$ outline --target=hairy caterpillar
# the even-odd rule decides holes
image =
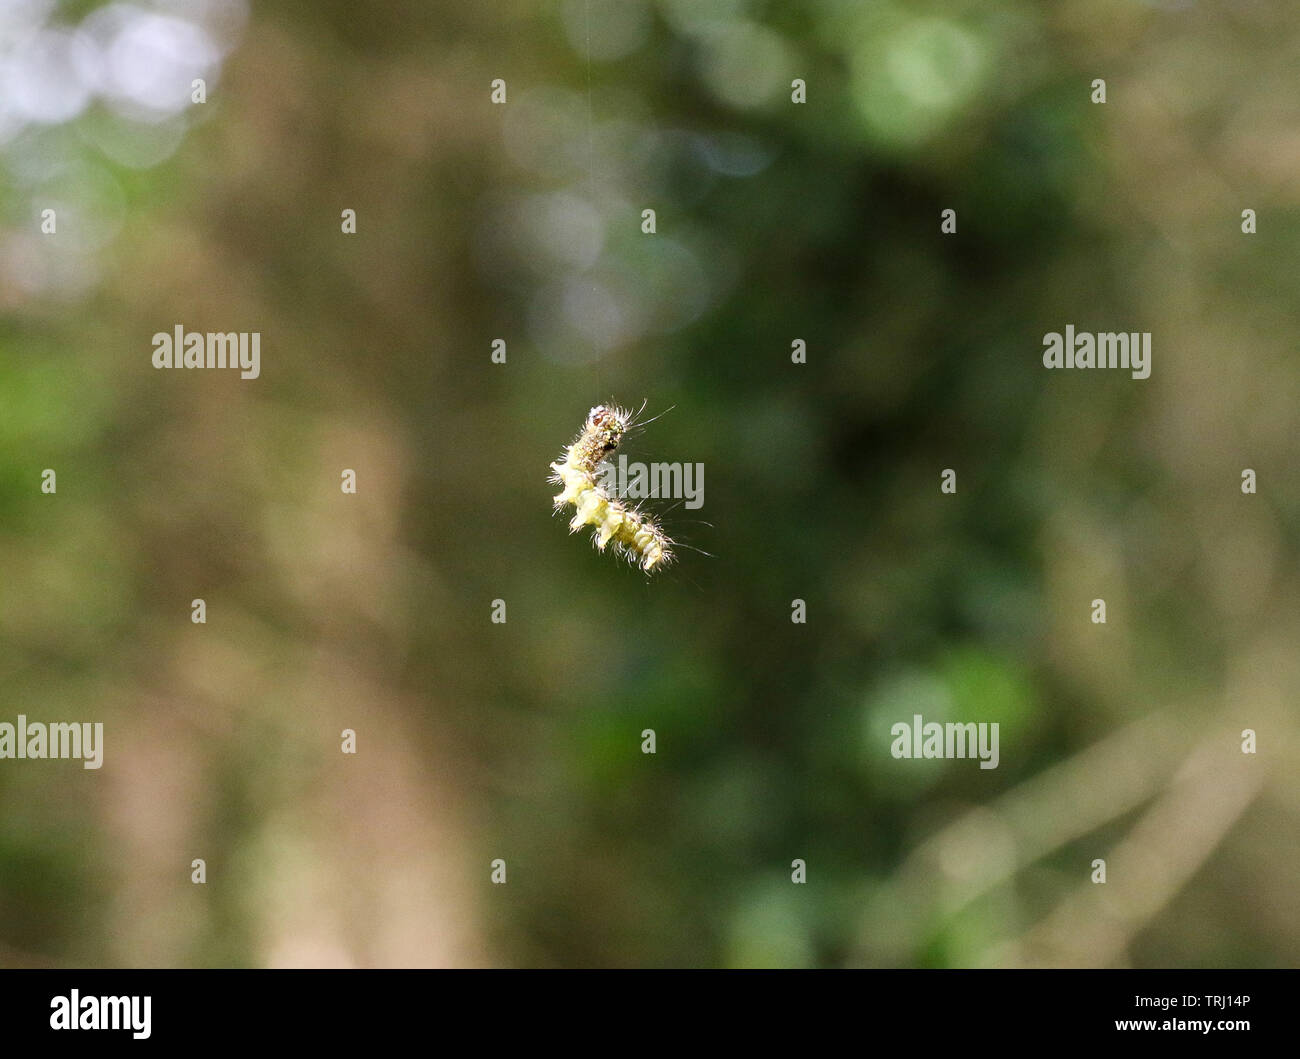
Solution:
[[[596,406],[591,409],[581,433],[565,450],[563,460],[550,465],[552,473],[548,480],[563,487],[553,502],[557,509],[573,503],[575,514],[570,522],[570,533],[588,526],[594,527],[593,541],[601,552],[612,543],[615,551],[648,573],[669,565],[674,559],[673,542],[650,516],[628,506],[618,497],[610,496],[597,479],[597,466],[613,453],[632,424],[633,413],[616,407]]]

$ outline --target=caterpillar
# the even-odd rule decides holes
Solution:
[[[587,526],[594,527],[593,542],[603,552],[611,543],[615,552],[637,565],[648,574],[668,566],[675,559],[674,544],[652,517],[626,505],[620,498],[610,495],[597,479],[597,467],[612,454],[632,425],[633,413],[622,408],[599,405],[592,408],[579,435],[565,450],[562,461],[551,463],[549,481],[564,487],[553,499],[557,511],[571,503],[576,510],[569,526],[571,534]]]

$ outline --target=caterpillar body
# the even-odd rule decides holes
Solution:
[[[576,508],[569,527],[571,534],[587,526],[593,527],[593,542],[601,552],[609,547],[648,573],[664,568],[674,560],[673,542],[650,516],[625,504],[621,498],[610,495],[597,478],[597,467],[614,452],[632,424],[633,413],[616,407],[597,406],[592,408],[578,437],[565,449],[562,461],[552,463],[550,481],[563,487],[553,500],[557,510],[571,504]]]

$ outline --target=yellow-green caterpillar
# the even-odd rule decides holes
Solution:
[[[648,573],[669,565],[674,559],[673,542],[650,516],[629,507],[618,497],[610,496],[597,478],[598,465],[613,453],[631,425],[632,412],[615,407],[596,406],[591,409],[583,428],[573,443],[566,447],[562,461],[550,464],[552,473],[548,480],[564,488],[553,500],[557,509],[572,503],[576,512],[570,523],[570,533],[587,526],[594,526],[593,541],[601,552],[612,543],[615,551]]]

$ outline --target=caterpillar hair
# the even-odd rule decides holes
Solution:
[[[553,500],[557,510],[571,504],[576,508],[569,525],[571,534],[587,526],[593,527],[593,542],[601,552],[612,544],[614,552],[650,573],[668,566],[674,559],[674,544],[652,517],[635,508],[629,508],[620,498],[610,496],[597,479],[597,467],[612,454],[633,424],[634,414],[624,409],[599,405],[592,408],[578,437],[565,449],[562,461],[552,463],[550,481],[563,487]]]

